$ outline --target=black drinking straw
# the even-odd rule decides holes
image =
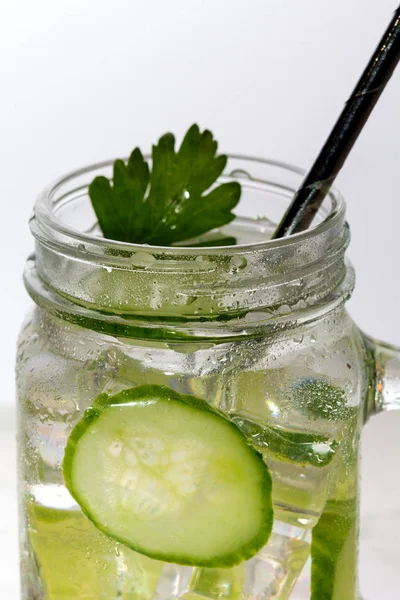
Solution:
[[[291,204],[274,234],[273,238],[281,238],[304,230],[308,228],[338,174],[392,74],[400,58],[400,5],[352,94],[315,162],[295,195]],[[357,36],[355,32],[354,43],[357,43]]]

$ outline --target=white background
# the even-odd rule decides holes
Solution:
[[[51,180],[69,170],[105,158],[126,155],[136,144],[147,150],[168,129],[180,137],[193,121],[213,130],[223,150],[279,158],[306,167],[311,164],[396,8],[394,0],[0,0],[0,162],[1,250],[0,305],[2,342],[0,346],[2,390],[0,402],[13,402],[13,349],[20,321],[30,303],[20,281],[24,262],[33,245],[27,223],[36,194]],[[349,253],[358,272],[357,287],[349,308],[363,329],[386,340],[400,343],[399,293],[400,153],[400,67],[386,90],[358,142],[337,183],[346,197],[353,237]]]
[[[168,129],[180,137],[194,120],[203,128],[210,128],[219,140],[221,150],[273,157],[306,167],[311,164],[397,6],[395,0],[0,0],[0,242],[1,246],[0,311],[2,318],[0,353],[1,384],[0,405],[14,402],[13,366],[15,337],[29,301],[20,281],[25,258],[34,246],[26,224],[36,195],[50,180],[71,169],[105,158],[125,155],[137,144],[145,150]],[[374,112],[337,183],[346,197],[353,239],[349,253],[358,273],[357,287],[349,308],[362,329],[391,342],[400,342],[398,233],[400,220],[400,67]]]

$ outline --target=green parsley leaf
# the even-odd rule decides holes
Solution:
[[[189,247],[210,247],[223,246],[236,245],[236,238],[231,236],[222,236],[220,237],[211,237],[201,242],[195,242],[197,243],[191,242]]]
[[[193,125],[186,134],[179,150],[175,152],[175,138],[170,132],[162,136],[152,150],[152,172],[139,149],[135,148],[126,165],[121,159],[114,162],[113,182],[102,176],[95,178],[89,187],[89,195],[103,234],[106,238],[120,241],[165,246],[191,239],[227,224],[236,218],[232,211],[239,201],[242,187],[236,182],[229,182],[210,189],[224,170],[227,160],[225,155],[216,156],[217,144],[209,130],[201,133],[197,125]]]

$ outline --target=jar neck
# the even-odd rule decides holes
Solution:
[[[99,318],[103,321],[134,323],[201,324],[216,328],[219,323],[238,322],[243,329],[260,322],[294,323],[328,310],[350,296],[354,282],[353,272],[344,259],[349,240],[349,231],[345,219],[344,203],[335,191],[329,197],[331,207],[317,226],[307,232],[279,240],[269,240],[275,227],[272,221],[252,218],[251,211],[255,201],[265,206],[266,214],[283,213],[282,197],[287,206],[297,185],[283,183],[283,176],[299,177],[299,171],[274,162],[249,160],[244,170],[241,158],[236,169],[238,158],[231,158],[223,181],[240,181],[243,190],[241,204],[247,216],[238,216],[231,226],[245,238],[263,240],[228,247],[204,248],[155,247],[115,242],[86,233],[96,225],[86,216],[90,205],[86,187],[102,165],[89,168],[62,179],[43,193],[37,202],[31,228],[36,240],[35,258],[29,262],[25,277],[27,288],[38,303],[45,303],[65,312]],[[80,225],[87,220],[82,232],[70,226],[71,213]],[[83,174],[86,178],[84,186],[76,180]],[[274,169],[273,175],[266,175],[266,168]],[[254,170],[262,167],[263,178]]]
[[[25,286],[37,306],[48,314],[69,323],[113,337],[149,340],[168,343],[193,341],[212,344],[230,342],[245,338],[250,339],[284,335],[291,330],[308,325],[312,325],[334,311],[339,310],[349,297],[354,286],[354,272],[351,265],[347,266],[345,277],[341,284],[329,296],[311,304],[300,301],[297,306],[291,307],[283,305],[270,310],[266,309],[249,310],[228,314],[219,314],[215,318],[171,316],[144,316],[140,314],[132,315],[104,312],[84,307],[60,295],[42,281],[38,275],[34,258],[30,258],[27,264],[24,276]]]
[[[74,280],[75,261],[62,265],[63,259],[57,254],[50,264],[47,252],[41,248],[37,255],[29,260],[25,273],[25,284],[34,301],[51,313],[69,322],[113,336],[178,341],[193,339],[229,341],[241,337],[253,337],[294,328],[317,319],[334,310],[348,299],[354,287],[354,272],[350,264],[344,260],[344,251],[333,254],[321,261],[303,268],[291,278],[276,275],[272,277],[261,271],[250,282],[243,277],[241,271],[230,272],[226,264],[224,269],[219,265],[209,270],[186,272],[184,277],[176,278],[177,271],[158,272],[143,270],[116,269],[109,265],[92,267],[84,280]],[[56,286],[45,278],[48,273],[57,273]],[[143,295],[143,289],[147,284],[149,291]],[[53,269],[47,272],[51,263]]]

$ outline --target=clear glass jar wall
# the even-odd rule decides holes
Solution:
[[[161,248],[113,242],[100,237],[87,194],[87,184],[99,173],[110,175],[110,163],[90,167],[59,180],[39,197],[31,223],[36,242],[35,254],[28,260],[24,282],[35,304],[22,329],[18,347],[19,438],[22,600],[110,599],[235,598],[310,600],[357,600],[358,494],[359,438],[363,422],[379,405],[381,397],[373,391],[377,369],[373,343],[361,334],[343,307],[353,288],[354,274],[344,257],[349,238],[341,195],[331,192],[315,228],[286,240],[268,241],[302,176],[298,170],[276,162],[230,157],[224,180],[239,180],[244,188],[237,219],[223,230],[238,239],[238,246],[215,248]],[[224,413],[262,456],[272,477],[273,529],[268,542],[255,556],[230,568],[189,566],[149,558],[106,534],[86,516],[65,485],[62,464],[70,433],[98,396],[151,384],[200,398]],[[199,476],[185,462],[179,475],[184,480]],[[223,506],[230,511],[230,497],[225,497]],[[208,523],[198,522],[199,535]]]

